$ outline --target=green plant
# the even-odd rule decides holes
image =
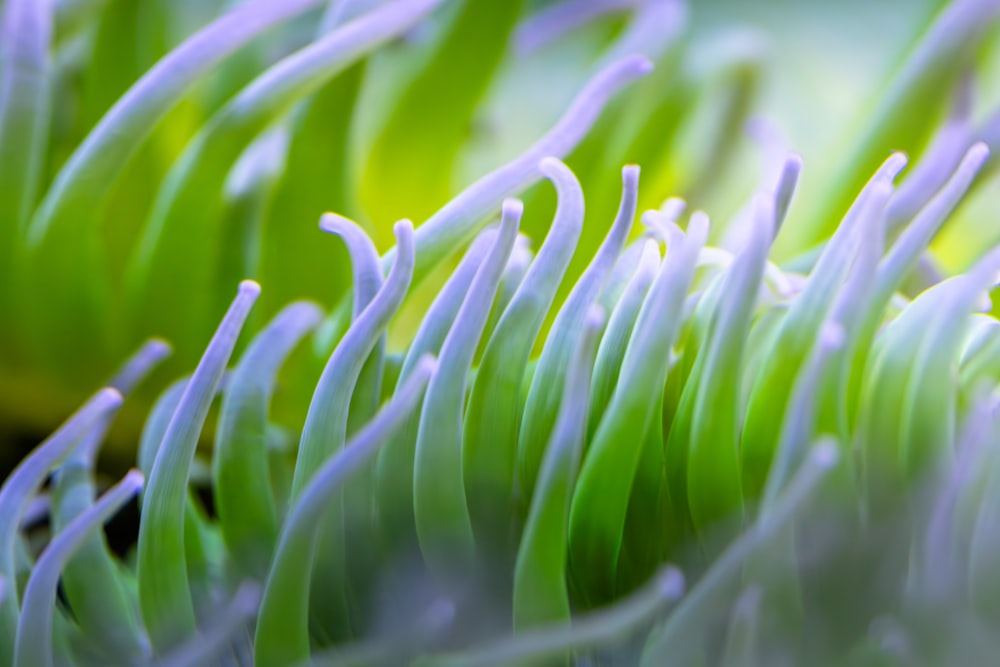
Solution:
[[[996,249],[953,278],[930,271],[929,244],[988,169],[996,118],[975,129],[963,100],[931,142],[935,114],[899,115],[912,105],[946,106],[941,89],[967,66],[1000,7],[988,0],[959,0],[943,8],[894,83],[805,235],[823,239],[815,249],[781,266],[769,260],[797,188],[802,158],[767,146],[768,170],[748,203],[720,233],[665,188],[702,202],[746,117],[760,64],[743,51],[705,71],[684,70],[682,30],[659,42],[646,33],[653,18],[684,21],[676,2],[635,2],[635,19],[610,42],[605,61],[547,135],[440,207],[470,121],[513,33],[523,46],[565,28],[565,5],[544,9],[521,25],[519,3],[455,3],[408,78],[399,74],[399,105],[383,111],[365,164],[348,166],[346,148],[315,176],[293,157],[321,132],[328,145],[344,146],[321,121],[358,90],[359,68],[329,79],[372,48],[425,20],[435,1],[392,0],[342,25],[341,2],[328,6],[321,36],[240,88],[261,54],[242,50],[205,96],[217,110],[199,126],[158,189],[145,230],[127,245],[98,233],[130,200],[123,189],[160,176],[138,144],[196,77],[268,25],[320,2],[261,2],[240,6],[172,52],[121,98],[62,166],[34,214],[34,183],[41,179],[48,3],[8,0],[0,125],[0,160],[4,278],[4,362],[18,378],[79,378],[151,329],[167,333],[183,361],[203,338],[240,276],[244,279],[192,374],[169,387],[152,406],[135,451],[137,470],[97,498],[96,457],[117,409],[168,354],[163,342],[145,343],[111,381],[17,466],[0,490],[0,665],[98,664],[419,665],[603,664],[960,664],[986,661],[997,649],[996,405],[1000,327],[984,303],[1000,268]],[[310,290],[274,269],[324,259],[330,248],[267,228],[261,221],[300,194],[311,206],[324,177],[355,193],[366,223],[325,213],[319,228],[340,238],[350,262],[349,294],[304,302]],[[732,95],[703,164],[687,181],[673,173],[686,157],[673,143],[712,81]],[[135,496],[140,496],[137,548],[123,559],[110,552],[99,527]],[[554,186],[558,206],[536,254],[525,241],[533,207],[545,212],[548,185],[511,200],[542,176]],[[50,474],[47,511],[52,535],[40,550],[24,518]],[[238,340],[271,276],[278,284],[266,322],[242,349]],[[414,115],[451,86],[454,60],[478,53],[440,114]],[[217,395],[222,397],[208,467],[196,454]],[[272,414],[270,397],[279,389],[293,400],[308,389],[307,411]],[[925,145],[922,158],[899,183],[907,159],[887,147]],[[102,21],[127,20],[133,5],[111,2]],[[631,98],[610,101],[622,87],[648,73]],[[426,163],[427,168],[386,198],[386,188]],[[378,246],[390,222],[396,245],[380,256]],[[71,34],[76,4],[62,4],[64,27]],[[610,169],[621,170],[621,193],[609,194]],[[594,226],[618,199],[613,223]]]

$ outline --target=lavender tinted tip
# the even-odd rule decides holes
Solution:
[[[688,226],[688,236],[701,239],[707,239],[710,227],[710,218],[704,211],[695,211],[691,216]]]
[[[600,305],[592,304],[588,309],[585,320],[585,327],[589,330],[598,330],[605,325],[606,318],[606,314],[604,310]]]
[[[241,583],[234,596],[232,603],[233,611],[241,615],[249,615],[255,613],[259,605],[262,593],[262,588],[260,584],[251,580],[248,580]]]
[[[348,219],[338,214],[332,213],[325,213],[320,217],[319,226],[322,231],[332,234],[341,235],[344,225],[351,223]]]
[[[638,183],[640,172],[640,168],[638,165],[631,164],[623,166],[622,170],[622,177],[624,189],[633,189],[638,187]]]
[[[172,346],[165,340],[157,338],[153,338],[146,342],[141,350],[141,354],[152,360],[159,361],[164,359],[172,353]]]
[[[837,463],[839,459],[839,451],[835,443],[828,440],[820,443],[815,446],[812,453],[812,459],[821,469],[828,469],[834,467]]]
[[[430,377],[435,373],[438,367],[439,363],[436,357],[431,354],[424,354],[418,361],[415,367],[414,372]]]
[[[544,158],[539,161],[539,171],[545,176],[550,178],[556,174],[557,174],[560,169],[565,166],[562,161],[555,157],[550,156]]]
[[[895,152],[887,158],[880,170],[886,177],[889,182],[894,181],[897,176],[908,165],[908,158],[906,154],[901,152]]]
[[[103,387],[98,393],[96,397],[96,401],[107,409],[113,409],[119,407],[123,402],[124,398],[121,392],[117,389],[113,387]]]
[[[683,213],[687,205],[683,199],[675,197],[671,197],[664,201],[659,210],[662,215],[673,221],[677,221]]]
[[[241,296],[244,295],[255,298],[260,294],[261,288],[260,284],[253,280],[244,280],[240,282],[238,291]]]
[[[652,236],[670,246],[677,244],[683,237],[683,232],[671,217],[664,214],[658,211],[650,210],[642,214],[641,219],[642,224],[647,228]]]
[[[503,201],[502,208],[502,214],[504,218],[515,218],[520,219],[523,214],[524,206],[521,200],[514,198],[508,198]]]
[[[414,226],[412,221],[408,219],[401,219],[395,223],[393,228],[394,234],[397,238],[404,234],[412,234],[414,230]]]
[[[145,478],[143,474],[140,470],[134,469],[128,472],[123,480],[124,487],[130,489],[132,493],[138,493],[143,487],[145,482]]]
[[[657,586],[658,591],[664,600],[675,600],[680,598],[685,593],[685,578],[682,572],[678,568],[671,566],[667,566],[657,575],[659,580]]]
[[[641,54],[637,54],[630,57],[635,59],[635,63],[634,68],[637,73],[643,75],[647,74],[653,71],[654,67],[654,63],[647,57]]]
[[[989,146],[984,142],[981,141],[974,144],[969,150],[966,155],[966,159],[973,163],[977,164],[977,169],[989,158],[990,154]]]
[[[829,349],[836,349],[842,346],[845,340],[845,332],[843,328],[839,323],[833,322],[826,322],[822,327],[820,331],[820,340],[822,345]]]

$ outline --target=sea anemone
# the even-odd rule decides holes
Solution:
[[[257,0],[229,5],[218,17],[197,3],[4,0],[0,89],[0,403],[8,430],[41,428],[116,358],[126,363],[47,439],[24,456],[0,488],[0,667],[64,665],[585,665],[986,664],[1000,647],[1000,458],[996,386],[1000,373],[1000,328],[989,297],[1000,273],[1000,249],[965,248],[970,265],[949,273],[930,247],[970,193],[983,190],[1000,133],[1000,115],[975,109],[975,85],[994,47],[997,0],[955,0],[939,10],[818,192],[799,193],[808,165],[770,122],[752,114],[767,58],[763,35],[728,32],[714,43],[689,26],[689,10],[677,0],[563,0],[547,3],[416,0]],[[547,50],[552,61],[587,59],[588,79],[547,132],[519,154],[510,156],[482,108],[496,95],[565,83],[509,64]],[[748,189],[726,175],[747,168],[736,150],[746,132],[764,163]],[[134,506],[133,538],[111,545],[101,526]],[[121,405],[135,405],[105,463],[97,461]],[[133,467],[113,486],[102,482],[126,458]]]

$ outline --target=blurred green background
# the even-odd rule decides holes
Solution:
[[[636,30],[635,44],[657,60],[657,72],[618,96],[585,142],[568,158],[588,194],[587,225],[567,285],[603,237],[618,202],[621,163],[637,159],[643,168],[642,205],[657,207],[666,196],[683,195],[714,217],[717,237],[762,177],[761,149],[743,131],[749,118],[762,122],[806,162],[799,190],[775,251],[781,260],[805,251],[827,219],[839,216],[847,202],[831,199],[831,184],[849,167],[864,177],[873,165],[850,165],[853,147],[895,72],[943,4],[940,0],[810,2],[787,0],[698,0],[689,4],[687,26],[630,23],[630,12],[613,12],[525,54],[517,48],[520,31],[548,2],[445,0],[428,21],[332,78],[307,98],[294,101],[245,152],[247,136],[210,146],[176,216],[185,223],[151,255],[136,254],[169,171],[221,107],[266,67],[318,37],[326,8],[319,8],[266,33],[215,68],[150,131],[98,210],[77,211],[89,233],[78,241],[88,269],[32,266],[3,286],[22,308],[3,312],[0,360],[0,434],[5,470],[65,416],[147,337],[160,336],[174,344],[175,354],[125,407],[111,435],[105,466],[124,467],[151,399],[174,378],[190,371],[241,277],[257,277],[264,289],[246,332],[251,333],[291,299],[310,298],[331,309],[349,286],[349,262],[340,242],[317,231],[318,216],[327,209],[353,217],[369,229],[382,251],[391,243],[391,225],[397,217],[410,216],[418,224],[475,179],[517,155],[547,130],[600,65]],[[223,12],[243,3],[214,0],[61,0],[55,4],[50,131],[40,193],[113,103],[161,57]],[[992,222],[1000,194],[988,183],[965,205],[935,246],[946,269],[962,269],[1000,236]],[[299,350],[275,398],[277,419],[298,427],[324,350]],[[995,29],[977,53],[974,107],[979,116],[1000,102],[1000,60]],[[537,241],[549,224],[555,200],[550,185],[541,184],[524,193],[527,211],[522,231]],[[433,275],[417,290],[391,332],[390,347],[404,345],[438,281]],[[918,152],[948,106],[951,88],[941,90],[936,105],[908,110],[925,127],[900,148]],[[381,3],[373,0],[353,0],[340,18],[344,22]],[[77,303],[79,281],[92,282],[99,306]]]

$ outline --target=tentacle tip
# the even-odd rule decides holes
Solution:
[[[897,151],[892,153],[888,159],[888,170],[893,179],[897,175],[907,166],[909,159],[906,153],[901,151]]]
[[[308,328],[315,328],[322,320],[325,314],[323,308],[318,304],[312,301],[306,300],[301,300],[293,303],[287,308],[294,314],[291,316],[300,321]]]
[[[978,141],[974,144],[973,144],[969,150],[969,154],[982,155],[984,158],[990,156],[990,149],[988,144],[984,141]]]
[[[154,337],[148,340],[144,346],[143,354],[148,356],[155,360],[160,360],[166,358],[172,353],[173,349],[172,345],[164,339]]]
[[[548,156],[541,159],[538,166],[541,173],[548,177],[567,167],[560,159],[554,156]]]
[[[625,164],[622,169],[622,180],[625,187],[629,189],[637,187],[640,174],[640,167],[636,164]]]
[[[845,340],[845,332],[842,326],[836,322],[828,322],[823,324],[820,331],[820,341],[823,346],[829,349],[836,349],[842,346]]]
[[[672,220],[676,221],[681,217],[687,206],[686,201],[678,197],[672,197],[665,200],[661,205],[659,209],[660,213]]]
[[[451,600],[447,598],[441,598],[434,601],[425,612],[425,618],[429,621],[431,626],[437,628],[447,627],[453,623],[456,616],[457,609],[455,603]]]
[[[437,358],[431,354],[424,354],[418,361],[415,368],[415,372],[425,375],[428,377],[432,376],[437,370],[439,363]]]
[[[412,235],[414,231],[414,225],[412,221],[408,219],[401,219],[394,224],[393,228],[394,234],[397,239],[405,235]]]
[[[604,325],[606,321],[606,314],[604,308],[597,304],[591,304],[587,311],[585,319],[585,328],[588,330],[600,330]]]
[[[675,244],[683,235],[683,233],[679,226],[668,216],[656,210],[650,210],[643,213],[640,218],[641,223],[647,228],[648,232],[653,238],[671,245]]]
[[[514,218],[519,220],[523,214],[524,209],[524,205],[521,200],[514,198],[508,198],[503,201],[502,208],[502,217],[506,219]]]
[[[639,267],[648,267],[652,268],[659,265],[661,258],[659,246],[657,242],[653,239],[647,239],[643,246],[639,261]]]
[[[259,283],[254,280],[247,279],[240,282],[238,290],[239,295],[256,299],[255,298],[261,293],[261,287]]]
[[[238,613],[243,614],[252,614],[257,610],[262,596],[262,586],[257,582],[250,580],[246,580],[241,583],[234,596],[233,601],[233,606]]]
[[[984,291],[979,296],[975,307],[978,313],[990,313],[993,309],[993,302],[988,292]]]
[[[688,235],[694,234],[702,238],[707,238],[710,227],[710,217],[703,211],[699,210],[692,213],[688,226]]]
[[[107,409],[114,409],[120,406],[124,400],[124,396],[117,388],[108,386],[101,389],[98,393],[97,400],[101,402]]]
[[[828,439],[817,444],[813,449],[812,458],[817,465],[824,470],[832,468],[836,465],[839,459],[840,453],[835,441]]]
[[[652,60],[648,57],[642,54],[634,54],[627,57],[625,61],[629,68],[639,75],[646,75],[653,71],[655,66]]]
[[[342,216],[331,212],[327,212],[322,214],[319,221],[319,227],[321,231],[331,234],[339,234],[341,225],[347,220]]]
[[[665,566],[658,575],[657,589],[661,598],[665,600],[675,600],[683,596],[685,589],[685,578],[681,570],[673,566]]]
[[[137,469],[131,469],[126,475],[123,481],[123,483],[127,489],[129,489],[132,494],[138,493],[143,487],[145,483],[145,478],[142,472]]]

